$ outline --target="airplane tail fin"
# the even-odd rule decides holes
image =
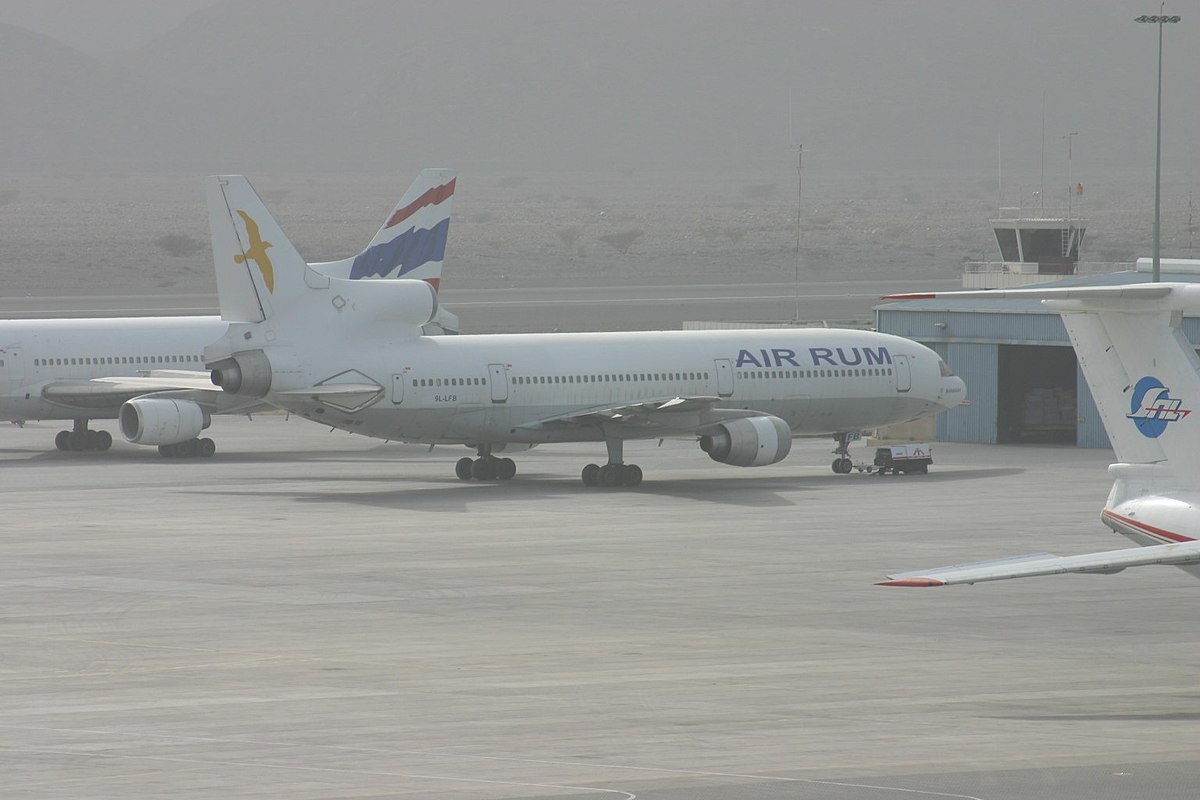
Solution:
[[[1180,328],[1183,311],[1169,306],[1134,308],[1091,307],[1084,305],[1079,313],[1062,308],[1063,318],[1118,460],[1129,464],[1168,463],[1173,473],[1200,477],[1200,413],[1193,414],[1200,402],[1200,359]]]
[[[207,188],[207,198],[214,263],[222,319],[231,322],[260,322],[271,316],[277,307],[284,307],[303,293],[305,278],[310,270],[245,177],[238,175],[210,176]]]
[[[1118,460],[1125,464],[1156,464],[1178,477],[1200,477],[1200,359],[1180,327],[1184,311],[1200,312],[1200,284],[1145,283],[1113,286],[937,293],[938,297],[952,296],[967,299],[1041,299],[1047,307],[1059,311]],[[921,296],[892,296],[897,299]]]
[[[428,168],[423,170],[401,198],[367,248],[353,258],[311,265],[323,274],[352,280],[376,278],[407,278],[423,280],[431,284],[435,291],[439,289],[456,179],[454,170]]]

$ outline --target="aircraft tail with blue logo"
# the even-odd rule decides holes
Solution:
[[[1181,328],[1185,313],[1200,314],[1200,284],[1143,283],[1113,286],[1004,290],[893,296],[887,299],[927,299],[934,296],[968,299],[1038,299],[1060,314],[1118,460],[1108,468],[1115,481],[1100,516],[1108,528],[1140,545],[1136,548],[1063,557],[1042,553],[889,575],[883,586],[926,587],[1070,573],[1114,573],[1133,566],[1176,565],[1200,579],[1200,412],[1200,376],[1200,359]]]
[[[949,292],[932,295],[895,295],[887,299],[924,299],[932,297],[971,299],[1037,299],[1060,314],[1118,460],[1127,464],[1170,464],[1173,470],[1200,478],[1200,413],[1192,414],[1200,404],[1200,359],[1180,328],[1185,312],[1200,313],[1200,284],[1143,283],[1128,285]]]
[[[223,316],[231,321],[259,322],[271,315],[273,306],[283,307],[323,276],[351,280],[392,279],[399,278],[423,280],[435,291],[439,290],[456,178],[452,169],[424,169],[409,188],[366,248],[355,257],[329,262],[305,263],[244,175],[214,176],[207,191],[214,260]],[[439,306],[437,316],[427,326],[427,333],[458,333],[458,317]]]

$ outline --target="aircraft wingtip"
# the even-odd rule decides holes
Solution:
[[[897,587],[930,587],[945,586],[944,582],[933,578],[928,578],[914,577],[878,582],[874,585]]]

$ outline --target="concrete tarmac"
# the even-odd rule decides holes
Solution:
[[[688,442],[629,444],[625,455],[647,473],[637,490],[586,489],[578,479],[583,464],[604,458],[601,445],[559,445],[517,454],[518,476],[508,483],[460,482],[452,474],[463,449],[387,444],[269,415],[215,420],[216,458],[176,462],[119,441],[105,454],[66,454],[51,449],[58,423],[34,423],[0,432],[0,774],[9,800],[64,798],[443,798],[850,799],[917,798],[1192,798],[1200,781],[1200,649],[1194,618],[1200,583],[1169,567],[922,590],[876,588],[885,573],[1046,549],[1065,554],[1126,546],[1096,518],[1108,488],[1108,451],[938,444],[929,476],[834,475],[828,441],[801,440],[784,463],[752,470],[715,464]]]

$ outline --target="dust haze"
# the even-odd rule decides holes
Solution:
[[[447,285],[596,284],[614,282],[772,282],[801,276],[882,278],[954,275],[964,259],[994,258],[987,220],[1001,204],[1060,214],[1075,183],[1086,187],[1073,210],[1091,220],[1085,259],[1123,262],[1148,253],[1153,185],[1156,30],[1132,19],[1159,9],[1125,1],[995,2],[602,3],[515,2],[145,2],[85,3],[11,2],[0,9],[0,104],[5,122],[0,144],[0,256],[6,295],[213,292],[202,176],[219,172],[245,172],[309,261],[343,257],[360,250],[421,166],[452,166],[460,176],[446,264]],[[1192,256],[1200,49],[1193,46],[1200,17],[1184,19],[1164,34],[1164,256]],[[803,144],[803,187],[797,187],[797,144]],[[638,235],[623,250],[614,234]]]

